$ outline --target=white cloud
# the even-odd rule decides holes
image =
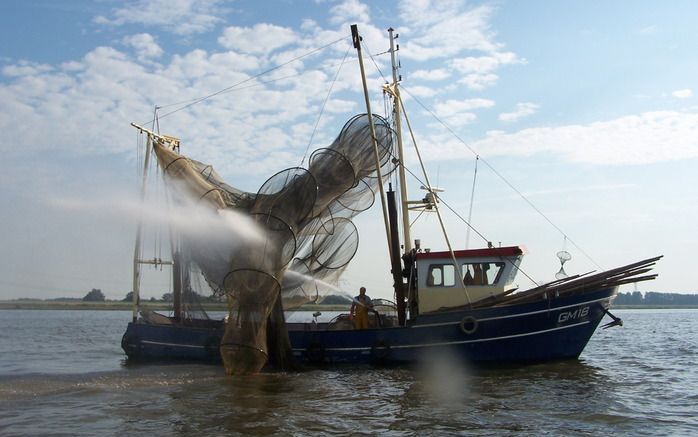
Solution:
[[[187,154],[214,164],[224,174],[268,175],[294,162],[294,156],[304,150],[308,140],[308,129],[294,129],[294,125],[316,119],[340,60],[327,58],[328,51],[308,61],[305,70],[290,68],[275,75],[252,80],[251,76],[276,63],[263,57],[231,51],[213,52],[195,49],[154,64],[148,57],[162,53],[150,34],[139,34],[122,39],[123,43],[136,49],[134,55],[108,47],[98,47],[80,59],[63,63],[57,67],[19,62],[4,67],[3,71],[10,79],[0,84],[0,130],[4,131],[0,152],[21,154],[67,151],[76,155],[122,153],[133,149],[135,134],[128,122],[148,123],[154,105],[166,106],[160,111],[163,132],[181,137]],[[346,67],[333,86],[333,93],[327,103],[321,125],[330,127],[331,133],[318,133],[315,138],[330,141],[342,125],[331,121],[344,118],[357,109],[358,100],[339,94],[347,91],[359,93],[358,75]],[[278,50],[275,55],[282,58],[310,51],[300,46],[327,32],[315,28],[309,38],[301,37],[287,43],[286,52]],[[183,104],[168,106],[173,103],[190,101],[228,88],[238,83],[242,85],[215,98],[168,115]],[[270,31],[284,34],[284,28],[275,27]],[[285,75],[290,77],[277,81],[272,80]],[[257,25],[257,31],[266,29]]]
[[[153,106],[190,100],[221,90],[312,49],[347,36],[346,22],[356,21],[373,54],[388,48],[385,29],[369,23],[369,12],[382,12],[372,3],[326,1],[312,13],[316,20],[306,19],[298,26],[288,21],[257,25],[253,15],[228,16],[231,22],[223,24],[221,10],[232,1],[126,0],[94,20],[106,26],[126,26],[100,33],[103,41],[114,41],[114,47],[95,47],[83,56],[50,65],[2,57],[0,89],[0,151],[10,171],[0,177],[9,208],[4,208],[2,241],[9,241],[7,271],[11,281],[26,275],[38,251],[47,251],[55,274],[73,272],[74,265],[91,267],[90,260],[111,256],[105,265],[120,266],[119,277],[128,277],[129,237],[133,230],[129,223],[117,243],[122,250],[114,250],[102,240],[115,235],[89,217],[71,217],[61,220],[43,207],[28,211],[15,203],[16,198],[32,199],[66,191],[81,196],[116,186],[128,188],[138,174],[125,164],[134,157],[136,135],[129,121],[148,122]],[[225,93],[159,120],[163,132],[182,137],[182,152],[215,166],[227,181],[253,192],[268,175],[299,162],[331,82],[349,45],[347,41],[278,71],[272,77],[295,76],[264,85],[259,79],[250,80],[235,92]],[[412,96],[441,98],[440,112],[452,127],[473,122],[481,112],[495,104],[464,100],[464,88],[482,89],[495,84],[504,67],[527,62],[502,44],[492,28],[492,17],[499,3],[411,0],[402,3],[399,33],[403,64],[416,70],[402,72],[406,79],[418,79],[421,86],[408,85]],[[492,132],[471,145],[486,157],[530,157],[596,165],[629,165],[698,158],[698,109],[689,112],[653,112],[584,124]],[[351,50],[329,99],[310,150],[331,143],[348,114],[363,110],[363,96]],[[463,145],[447,135],[431,135],[420,114],[412,119],[425,159],[437,160],[474,159]],[[222,32],[209,38],[188,38],[189,45],[168,45],[163,30],[186,36],[217,28]],[[687,195],[678,200],[674,194],[649,203],[662,206],[668,199],[679,205],[668,215],[690,221],[684,207],[690,204],[690,183]],[[375,71],[368,71],[375,111],[382,105],[377,90],[383,81]],[[72,254],[92,254],[94,248],[105,249],[81,263],[54,248],[72,247]],[[229,25],[238,30],[238,42],[227,40],[222,28]],[[597,180],[594,174],[593,187],[614,187],[613,181]],[[138,26],[149,33],[123,38]],[[60,236],[57,244],[46,245],[46,235]],[[86,270],[98,271],[103,277],[114,273],[98,267]],[[387,55],[376,59],[386,73]],[[210,44],[218,35],[227,48]],[[130,285],[126,282],[118,291],[121,298]],[[527,108],[510,109],[509,118]],[[7,226],[9,213],[18,227]],[[672,95],[686,99],[686,89]],[[36,282],[51,287],[51,282],[41,278]],[[102,283],[84,283],[87,290]],[[176,55],[162,51],[175,46]],[[182,105],[161,109],[164,114]],[[444,81],[430,88],[430,81]]]
[[[477,109],[493,107],[495,102],[487,99],[476,98],[478,99],[454,100],[449,100],[437,103],[434,108],[436,115],[440,118],[446,121],[447,124],[454,127],[471,123],[477,119],[476,114],[470,111]]]
[[[449,117],[464,111],[468,111],[481,108],[489,108],[494,106],[495,102],[489,99],[475,98],[477,99],[455,100],[450,100],[438,103],[435,106],[435,111],[437,115],[442,116]]]
[[[692,97],[692,90],[690,89],[682,89],[680,90],[676,90],[671,93],[673,97],[681,99],[688,98]]]
[[[409,94],[403,93],[402,98],[404,102],[409,98],[411,94],[417,97],[425,97],[427,98],[432,97],[438,94],[437,90],[433,88],[422,86],[410,86],[408,90]]]
[[[265,23],[259,23],[251,27],[239,27],[235,26],[227,27],[223,32],[222,36],[218,38],[219,44],[228,49],[240,51],[244,53],[259,54],[266,54],[292,43],[299,38],[292,29]]]
[[[428,81],[437,81],[444,80],[450,77],[451,73],[447,69],[443,68],[436,68],[438,69],[426,70],[417,70],[411,73],[409,76],[410,79],[420,79]]]
[[[357,0],[345,0],[331,8],[330,11],[331,16],[329,21],[333,24],[342,24],[350,21],[355,22],[368,23],[370,20],[369,9],[367,5]]]
[[[24,60],[20,60],[17,64],[13,65],[8,65],[2,68],[2,75],[9,77],[17,77],[31,75],[37,75],[43,73],[49,72],[53,70],[52,66],[45,64],[39,64]]]
[[[462,73],[482,73],[482,74],[491,72],[503,65],[514,64],[525,64],[527,60],[519,58],[514,52],[497,52],[489,55],[476,57],[470,56],[462,58],[456,58],[449,64],[458,71]]]
[[[482,139],[469,144],[478,153],[485,157],[500,156],[530,156],[538,154],[557,155],[568,161],[598,165],[637,165],[698,158],[698,113],[688,113],[668,111],[659,111],[621,117],[613,120],[596,122],[585,125],[573,125],[554,127],[529,128],[514,133],[492,132]],[[424,142],[428,149],[423,153],[433,159],[471,158],[472,154],[462,143],[440,136],[435,136]]]
[[[514,52],[497,52],[482,56],[475,57],[471,56],[454,59],[449,63],[450,67],[464,75],[458,82],[474,90],[481,90],[496,83],[498,77],[494,72],[502,66],[512,64],[525,64],[527,61],[518,57]]]
[[[409,23],[410,28],[402,31],[408,38],[408,42],[404,44],[405,50],[404,57],[421,61],[451,57],[466,50],[473,50],[489,53],[498,51],[501,45],[494,41],[494,34],[489,28],[489,20],[493,9],[488,4],[465,10],[463,2],[452,0],[435,1],[427,0],[408,0],[401,3],[399,9],[401,18],[405,23]]]
[[[478,91],[482,90],[495,84],[498,79],[497,75],[492,73],[482,74],[477,73],[473,73],[464,76],[458,80],[458,83],[464,85],[470,89]]]
[[[502,121],[508,121],[506,122],[516,121],[524,117],[531,115],[535,113],[539,107],[539,105],[532,103],[517,103],[515,111],[506,113],[501,113],[498,118]]]
[[[22,144],[22,151],[65,149],[64,150],[115,153],[123,148],[121,133],[128,126],[127,119],[142,112],[144,105],[152,107],[142,96],[143,91],[150,87],[164,89],[169,83],[168,79],[145,74],[145,70],[123,53],[108,47],[99,47],[89,53],[79,62],[79,67],[72,62],[67,69],[41,74],[26,74],[0,86],[0,129],[5,130],[4,139],[0,147],[7,152],[11,152],[14,146]]]
[[[222,20],[218,16],[221,11],[222,0],[137,0],[126,3],[123,7],[112,9],[110,16],[97,16],[93,21],[98,24],[117,26],[133,23],[159,27],[176,34],[187,35],[205,32],[211,29]]]
[[[476,113],[463,111],[464,112],[459,112],[445,118],[448,124],[452,127],[459,127],[468,124],[473,123],[476,119],[477,121],[477,117]]]
[[[411,77],[426,80],[443,80],[453,76],[458,76],[457,83],[473,90],[479,91],[494,85],[499,78],[495,71],[506,65],[527,63],[514,52],[505,50],[502,44],[496,41],[496,34],[490,28],[491,17],[495,8],[488,4],[472,7],[468,3],[456,0],[405,0],[400,5],[400,18],[410,25],[400,31],[407,39],[400,54],[405,58],[417,62],[443,60],[446,68],[440,67],[424,70],[417,70]]]
[[[135,49],[138,57],[141,60],[145,60],[160,57],[163,52],[162,48],[157,44],[154,37],[146,32],[134,35],[128,36],[122,40],[124,44]]]

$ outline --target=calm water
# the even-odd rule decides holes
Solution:
[[[316,370],[294,374],[266,374],[236,379],[224,376],[221,367],[202,365],[126,365],[119,343],[131,312],[47,311],[0,311],[0,435],[347,435],[351,434],[420,435],[698,435],[698,310],[660,310],[616,311],[625,320],[625,327],[597,331],[580,360],[510,369],[467,370],[443,356],[423,368],[399,369],[360,368],[336,370]]]

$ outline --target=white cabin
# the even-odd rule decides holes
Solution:
[[[515,288],[513,282],[525,251],[519,246],[506,247],[453,251],[457,262],[455,266],[450,252],[420,252],[416,254],[418,299],[420,313],[424,313],[458,307],[509,291]]]

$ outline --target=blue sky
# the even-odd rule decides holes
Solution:
[[[213,165],[230,184],[252,192],[278,170],[299,164],[312,137],[311,150],[329,144],[350,116],[364,110],[354,51],[348,50],[349,24],[358,23],[367,48],[384,75],[389,75],[387,27],[397,29],[406,105],[433,182],[447,190],[443,198],[465,217],[469,208],[476,151],[554,223],[568,239],[529,206],[483,163],[479,165],[472,224],[496,244],[524,244],[529,251],[523,267],[537,281],[551,280],[559,267],[555,253],[565,247],[574,257],[565,267],[569,274],[614,267],[663,253],[656,282],[638,284],[638,289],[691,293],[697,289],[684,267],[698,250],[695,222],[698,217],[698,32],[694,22],[698,7],[693,1],[563,1],[278,1],[20,1],[5,0],[0,9],[0,146],[4,167],[0,180],[0,242],[0,298],[82,296],[93,287],[116,299],[129,291],[135,217],[128,208],[138,189],[136,134],[128,123],[150,121],[154,105],[167,106],[214,93],[321,46],[346,38],[321,52],[289,64],[249,87],[224,94],[160,119],[162,131],[183,138],[182,152]],[[391,292],[380,216],[371,211],[357,218],[361,241],[358,255],[339,284],[349,292],[365,284],[373,296],[390,297]],[[445,248],[433,214],[415,222],[413,234],[434,250]],[[366,59],[375,112],[382,112],[381,77],[371,59]],[[445,217],[455,246],[465,245],[465,227],[452,216]],[[346,53],[316,134],[311,135],[320,110]],[[168,284],[153,278],[147,295],[161,296]],[[415,101],[415,97],[458,135],[455,139]],[[417,170],[414,152],[408,152],[407,165]],[[412,181],[409,188],[417,198],[419,182]],[[471,237],[471,247],[485,244]],[[166,106],[161,114],[182,107]],[[522,289],[532,285],[520,277]]]

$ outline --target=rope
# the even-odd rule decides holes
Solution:
[[[312,132],[307,146],[304,152],[302,160],[300,166],[304,164],[306,158],[310,147],[312,143],[320,121],[324,112],[325,108],[342,67],[344,64],[350,50],[351,50],[351,45],[345,53],[343,58],[336,72],[327,94],[322,104],[320,112],[317,118]]]
[[[388,80],[376,62],[374,58],[374,55],[372,55],[365,42],[362,42],[362,44],[365,48],[368,55],[375,67],[378,72],[386,83],[390,82]],[[389,49],[388,51],[380,53],[375,56],[377,56],[389,53]]]
[[[445,201],[441,197],[437,195],[442,204],[471,229],[486,242],[489,244],[490,240],[489,240],[459,214]],[[511,263],[514,268],[525,276],[534,284],[539,285],[532,277],[514,263]],[[412,135],[412,140],[415,145],[416,150],[416,141],[412,132],[409,120],[406,116],[406,111],[404,106],[404,102],[400,99],[400,104],[403,110],[403,115],[405,115],[408,126]],[[421,182],[417,176],[405,166],[405,170],[417,180]],[[426,184],[422,183],[422,185],[429,187],[428,180]],[[454,266],[457,265],[454,258]],[[418,158],[420,156],[417,149]],[[425,172],[423,164],[422,165],[423,172],[424,170]],[[466,296],[469,298],[466,291]],[[421,162],[421,156],[420,158],[420,164]]]
[[[143,165],[142,163],[141,148],[143,145],[143,132],[137,130],[136,133],[136,177],[137,175],[136,182],[137,180],[136,187],[139,181],[138,179],[141,175]]]
[[[422,103],[418,98],[403,87],[402,90],[406,92],[411,97],[426,111],[445,128],[461,143],[472,153],[476,156],[480,156],[480,158],[485,165],[520,197],[535,211],[542,217],[555,229],[573,245],[590,261],[598,268],[602,270],[604,269],[575,242],[559,227],[539,209],[522,193],[512,185],[513,184],[500,173],[486,160],[479,155],[471,146],[458,136],[458,134],[443,121],[431,110]]]
[[[440,196],[438,196],[439,200],[462,221],[486,243],[492,241],[487,238],[460,215]],[[423,186],[427,186],[427,183],[424,181],[408,167],[405,165],[403,165],[406,172],[411,176],[419,183]],[[393,159],[399,159],[392,151],[388,150],[388,152]],[[416,221],[416,219],[410,224],[413,225]],[[421,212],[418,217],[421,216]]]
[[[474,196],[476,184],[477,171],[478,167],[479,155],[476,155],[475,165],[474,172],[473,181],[470,200],[470,204],[468,218],[468,222],[472,222],[472,213],[474,201]],[[466,241],[465,248],[468,249],[469,244],[470,232],[470,228],[468,228],[466,234]]]
[[[459,214],[446,202],[439,195],[438,197],[444,205],[462,221],[467,225],[468,229],[473,231],[488,244],[491,241],[475,228]],[[465,144],[451,129],[438,119],[434,113],[426,108],[418,99],[408,92],[408,94],[417,100],[417,102],[433,116],[452,133],[456,136],[457,139]],[[430,186],[429,184],[424,182],[402,162],[402,164],[405,170],[413,177],[424,186]],[[387,80],[368,49],[367,47],[366,50],[376,69],[384,80],[387,82]],[[512,265],[533,283],[537,285],[539,284],[524,271],[512,263]],[[412,226],[423,213],[422,211],[410,226]],[[390,150],[389,153],[393,159],[398,159]],[[403,105],[403,114],[406,114],[403,102],[401,100],[399,104]],[[476,156],[480,156],[476,153],[466,144],[466,145]],[[466,296],[469,297],[466,290]],[[367,46],[364,42],[363,46]]]
[[[343,37],[325,45],[317,48],[293,58],[286,62],[278,65],[227,87],[208,95],[203,96],[195,99],[162,106],[160,108],[182,105],[183,106],[161,115],[160,118],[163,118],[190,107],[214,97],[234,89],[243,84],[281,68],[295,61],[302,59],[349,38],[350,37]]]

